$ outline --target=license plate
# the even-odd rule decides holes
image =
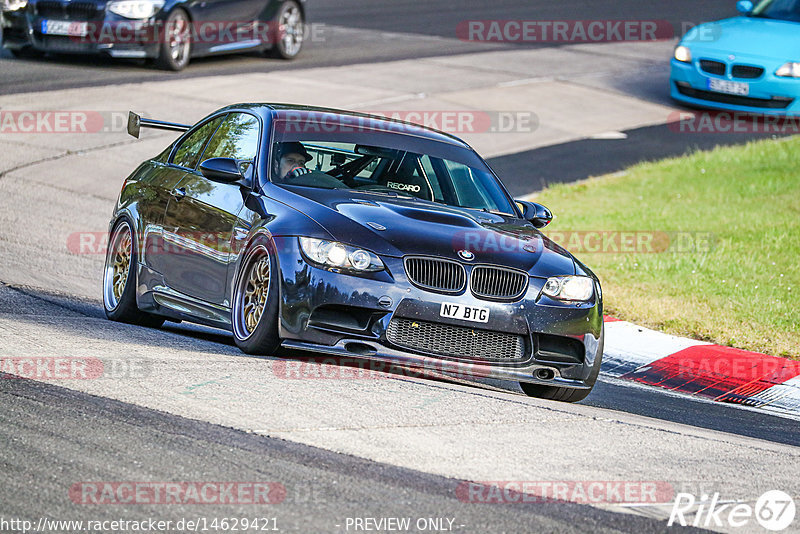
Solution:
[[[81,37],[84,37],[88,35],[88,22],[77,22],[48,20],[41,20],[41,34]]]
[[[483,323],[487,323],[489,319],[489,308],[469,306],[461,304],[442,302],[440,310],[440,316],[448,318]]]
[[[745,96],[749,95],[749,83],[737,82],[727,80],[715,79],[708,79],[708,90],[729,94]]]

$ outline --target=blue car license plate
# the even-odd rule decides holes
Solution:
[[[742,96],[746,96],[749,95],[749,84],[747,83],[711,78],[708,81],[708,90],[717,92]]]

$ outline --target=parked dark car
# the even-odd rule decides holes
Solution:
[[[236,52],[255,51],[286,59],[298,56],[303,45],[306,15],[305,0],[3,0],[3,46],[15,55],[45,53],[104,54],[119,58],[152,58],[162,69],[180,70],[187,66],[191,58]]]
[[[553,218],[545,206],[513,199],[482,158],[462,140],[443,133],[393,120],[342,111],[285,105],[249,104],[221,108],[191,127],[130,116],[129,131],[138,138],[141,126],[186,131],[158,156],[142,163],[125,181],[113,214],[103,282],[104,305],[109,319],[159,327],[165,319],[190,321],[231,330],[236,343],[245,353],[270,354],[282,347],[467,375],[519,381],[528,395],[575,402],[587,396],[598,376],[603,350],[603,320],[600,282],[589,269],[539,231]]]

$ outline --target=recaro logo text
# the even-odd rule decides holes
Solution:
[[[421,188],[419,185],[409,184],[405,184],[393,182],[387,182],[387,187],[398,190],[414,192],[415,193],[420,192]]]

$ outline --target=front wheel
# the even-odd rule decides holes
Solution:
[[[189,64],[192,46],[191,33],[191,23],[187,14],[181,9],[175,9],[167,18],[163,35],[160,40],[160,50],[155,62],[158,67],[165,70],[178,71],[182,70]]]
[[[133,230],[129,222],[123,219],[115,226],[110,238],[106,258],[103,280],[103,299],[106,316],[111,320],[144,326],[160,327],[165,319],[139,310],[136,301],[136,273],[138,261]]]
[[[279,293],[277,285],[278,279],[276,259],[269,251],[273,249],[265,238],[250,247],[242,262],[234,286],[232,311],[231,309],[232,329],[236,345],[246,354],[272,355],[278,347],[280,342],[278,332],[278,303]]]
[[[585,390],[544,385],[520,382],[520,386],[525,394],[532,397],[571,403],[578,402],[586,398],[591,392],[596,382],[600,372],[604,345],[604,328],[599,340],[596,358],[589,377],[586,382],[591,388]]]
[[[304,40],[305,23],[303,13],[298,3],[294,0],[286,0],[281,6],[277,14],[271,23],[274,29],[273,34],[273,43],[270,51],[270,55],[281,59],[294,59],[300,52],[302,48]]]

